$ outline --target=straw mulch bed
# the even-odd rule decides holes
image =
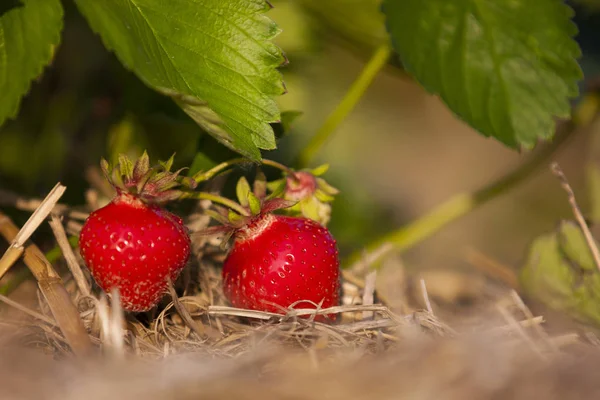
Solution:
[[[536,389],[552,387],[562,381],[551,378],[567,367],[583,380],[591,372],[589,365],[579,361],[581,354],[594,355],[598,352],[594,336],[569,333],[550,337],[542,327],[543,317],[533,315],[514,291],[506,290],[489,304],[487,315],[475,323],[459,327],[449,327],[432,312],[425,284],[419,288],[425,308],[393,307],[375,289],[376,275],[365,273],[364,264],[344,272],[344,303],[338,307],[319,310],[290,310],[284,315],[228,307],[220,288],[220,266],[227,250],[218,237],[198,237],[194,239],[194,258],[156,311],[136,315],[122,312],[116,292],[109,298],[94,286],[79,256],[64,244],[65,233],[76,234],[85,215],[57,204],[58,195],[41,203],[28,203],[27,207],[37,210],[47,208],[47,212],[32,219],[21,233],[45,222],[48,214],[52,215],[54,233],[63,246],[64,258],[52,265],[44,264],[50,277],[59,270],[61,279],[53,286],[43,281],[44,275],[37,272],[30,242],[18,243],[18,234],[10,238],[14,247],[25,246],[25,261],[38,279],[37,307],[26,306],[4,296],[0,298],[9,308],[19,310],[0,321],[1,349],[5,354],[0,362],[0,381],[10,383],[6,390],[25,390],[19,379],[34,379],[45,392],[44,398],[79,398],[65,396],[64,381],[71,381],[55,364],[45,369],[35,355],[29,364],[29,350],[48,355],[66,366],[85,359],[86,368],[70,370],[70,374],[88,374],[76,382],[88,398],[95,398],[89,391],[94,379],[102,381],[102,399],[124,391],[122,379],[143,376],[138,388],[146,398],[167,398],[175,392],[174,398],[198,398],[200,381],[205,398],[367,398],[388,398],[389,391],[415,398],[495,398],[519,398],[497,395],[536,382]],[[193,232],[208,225],[202,211],[209,203],[199,201],[197,211],[187,221]],[[570,391],[574,385],[600,394],[600,385],[589,379],[583,383],[572,380],[563,388]],[[338,314],[337,323],[323,324],[313,320],[315,314]],[[77,310],[75,321],[64,316],[69,315],[68,304],[60,302],[62,290]],[[170,379],[157,389],[157,371]],[[6,216],[0,215],[1,224],[11,223]],[[15,343],[23,354],[14,357]],[[0,229],[5,238],[14,230]],[[206,371],[221,371],[218,379]],[[78,326],[83,326],[85,338],[81,336]],[[139,365],[154,365],[149,371]],[[192,355],[194,362],[181,361]],[[61,306],[66,310],[64,315],[57,312]],[[60,378],[47,379],[52,374]]]

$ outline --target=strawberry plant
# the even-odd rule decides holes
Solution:
[[[378,269],[382,247],[403,252],[440,231],[442,227],[516,187],[549,160],[578,127],[591,127],[597,110],[593,88],[584,73],[576,17],[584,15],[576,3],[557,0],[378,0],[359,2],[347,0],[289,2],[257,0],[180,0],[173,2],[154,0],[21,0],[4,3],[0,11],[0,182],[33,195],[58,178],[69,183],[68,203],[79,203],[90,215],[81,226],[73,225],[70,233],[91,276],[103,292],[118,291],[125,310],[138,313],[155,309],[173,286],[181,293],[201,290],[189,275],[182,283],[183,270],[218,264],[221,289],[229,306],[284,314],[291,308],[329,308],[342,304],[342,269],[368,259],[369,269]],[[345,175],[334,159],[316,163],[326,143],[345,132],[339,128],[383,71],[402,76],[438,99],[455,118],[503,149],[533,155],[515,170],[472,193],[460,193],[419,218],[399,227],[382,213],[363,181]],[[318,30],[326,30],[366,62],[363,69],[320,127],[305,128],[315,117],[282,105],[300,86],[283,84],[296,78],[295,71],[310,67],[301,61],[305,51],[328,46]],[[546,246],[535,241],[533,254],[543,250],[561,272],[548,275],[524,268],[531,292],[547,292],[543,276],[570,277],[569,289],[574,281],[556,254],[562,248],[556,239]],[[562,286],[570,310],[584,304],[587,315],[597,290],[591,282],[576,298]],[[289,21],[318,26],[311,34],[280,38]],[[279,6],[291,14],[275,23]],[[299,131],[310,136],[305,144],[298,146]],[[257,169],[252,189],[245,175]],[[331,322],[335,317],[322,313],[315,320]],[[355,242],[338,239],[353,231]],[[318,94],[309,93],[310,102],[319,102]],[[346,202],[346,213],[340,218],[341,201]],[[359,201],[352,195],[360,192],[367,200]],[[217,240],[220,250],[207,251]],[[152,167],[149,161],[168,158]],[[485,168],[484,160],[472,169]],[[384,134],[396,134],[392,126]],[[353,154],[351,160],[368,154]]]

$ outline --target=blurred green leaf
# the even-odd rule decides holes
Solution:
[[[213,160],[206,154],[202,152],[198,152],[194,158],[189,170],[186,176],[192,176],[198,172],[202,171],[206,171],[219,164]]]
[[[537,299],[553,309],[563,311],[580,320],[600,324],[600,274],[593,260],[591,252],[579,227],[572,221],[563,221],[556,231],[542,236],[535,240],[530,247],[525,264],[520,274],[520,283],[527,294]]]
[[[148,143],[148,151],[151,151],[155,158],[159,159],[166,160],[175,152],[175,168],[188,167],[195,157],[199,140],[203,136],[207,136],[197,125],[190,121],[183,121],[160,114],[152,114],[139,117],[139,122],[145,133]]]
[[[108,147],[107,151],[109,159],[112,163],[116,162],[119,154],[123,153],[133,159],[140,157],[145,149],[153,159],[167,160],[174,153],[176,154],[175,161],[177,167],[188,167],[196,155],[198,140],[204,133],[197,125],[192,122],[183,121],[160,114],[139,116],[132,114],[128,114],[120,121],[111,127],[108,133],[107,142]]]
[[[0,4],[0,16],[13,9],[19,7],[23,7],[23,5],[20,0],[3,0]]]
[[[192,176],[200,171],[207,171],[220,163],[233,158],[240,157],[228,148],[223,146],[210,135],[201,135],[197,142],[197,145],[194,150],[195,154],[189,170],[186,172],[187,176]]]
[[[302,12],[301,3],[295,1],[281,0],[270,1],[274,8],[270,11],[270,17],[279,25],[286,28],[278,35],[274,41],[276,44],[285,50],[286,56],[290,56],[295,60],[305,54],[309,54],[315,50],[318,44],[317,38],[311,28],[310,20],[304,12]],[[293,62],[285,68],[294,68],[295,62]]]
[[[538,138],[551,138],[554,132],[554,117],[567,118],[570,114],[569,98],[578,96],[577,81],[583,77],[576,59],[580,54],[579,45],[572,39],[578,30],[570,19],[573,11],[560,0],[458,0],[450,2],[446,0],[384,0],[383,5],[387,26],[405,68],[429,91],[440,96],[452,111],[484,135],[493,137],[510,147],[533,148]]]
[[[106,46],[114,51],[121,62],[149,86],[170,97],[205,130],[225,145],[254,160],[260,160],[260,149],[272,149],[276,147],[274,133],[269,123],[279,121],[280,115],[274,97],[285,92],[282,79],[277,67],[285,61],[281,50],[270,41],[279,33],[279,27],[263,14],[270,8],[265,0],[209,0],[201,2],[146,0],[76,0],[77,5],[95,31],[100,34]]]
[[[60,35],[63,25],[63,10],[60,0],[22,0],[22,4],[4,11],[0,16],[0,91],[2,95],[0,99],[0,126],[8,119],[17,116],[21,99],[28,91],[32,80],[38,77],[42,72],[44,67],[49,64],[52,58],[55,48],[60,43]]]
[[[332,33],[348,43],[360,49],[369,54],[383,42],[387,41],[389,37],[385,29],[384,18],[381,12],[381,0],[330,0],[326,1],[314,0],[300,0],[299,3],[309,15]]]
[[[385,233],[397,228],[399,224],[407,221],[396,216],[398,205],[391,206],[378,202],[370,191],[366,190],[361,185],[357,185],[357,181],[343,172],[332,169],[327,172],[327,182],[340,191],[331,204],[331,217],[327,227],[335,236],[341,255],[347,255],[371,242]]]
[[[47,104],[48,112],[44,115],[29,114],[29,118],[43,118],[39,129],[29,128],[26,123],[19,121],[5,125],[0,132],[0,175],[12,180],[18,189],[30,191],[35,185],[44,184],[55,184],[65,164],[68,147],[68,136],[63,128],[69,124],[70,111],[67,107],[72,106],[72,100],[68,98],[59,98]]]
[[[577,269],[584,271],[597,271],[591,251],[579,226],[574,222],[563,222],[558,233],[558,240],[560,248],[566,259],[570,260],[571,264],[577,266]]]
[[[110,128],[107,135],[107,152],[110,165],[116,165],[120,154],[124,154],[133,159],[137,159],[143,152],[147,148],[148,144],[140,131],[141,130],[135,119],[132,115],[128,115]]]

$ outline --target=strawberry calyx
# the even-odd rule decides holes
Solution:
[[[187,191],[195,189],[198,184],[194,179],[180,175],[184,168],[171,172],[174,159],[174,154],[166,161],[159,161],[158,165],[151,166],[148,154],[145,150],[141,157],[134,162],[125,154],[119,154],[117,165],[111,166],[105,159],[101,159],[101,167],[105,177],[115,189],[119,197],[129,193],[128,201],[141,201],[148,204],[163,204],[183,197]]]
[[[331,205],[339,191],[324,180],[321,176],[327,172],[329,165],[325,164],[313,169],[305,169],[298,171],[283,171],[283,178],[268,183],[268,188],[271,193],[268,197],[281,197],[287,200],[294,201],[297,203],[286,211],[292,215],[300,215],[314,220],[326,226],[330,219],[331,211]]]
[[[294,206],[298,202],[277,197],[273,198],[267,198],[267,186],[266,179],[263,173],[259,171],[255,180],[252,189],[246,177],[241,177],[238,181],[236,187],[236,193],[238,201],[233,208],[230,200],[216,198],[219,196],[214,196],[213,200],[216,200],[222,204],[215,204],[212,209],[204,211],[221,224],[204,229],[202,233],[208,235],[219,233],[226,233],[226,238],[225,243],[232,235],[241,238],[246,238],[255,234],[263,230],[272,218],[272,213],[276,211]]]

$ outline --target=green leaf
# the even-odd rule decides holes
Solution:
[[[50,63],[56,46],[59,44],[63,23],[63,10],[60,0],[22,0],[20,4],[3,12],[0,16],[0,94],[0,125],[4,124],[7,118],[14,118],[18,114],[21,99],[28,91],[32,80],[38,77],[42,72],[44,67]]]
[[[378,46],[388,40],[388,35],[385,29],[383,16],[380,9],[382,0],[299,0],[298,4],[317,22],[330,34],[334,35],[351,47],[358,49],[368,55]]]
[[[573,222],[562,222],[560,231],[558,233],[558,241],[561,250],[565,257],[570,260],[572,264],[577,266],[581,270],[597,272],[597,268],[593,259],[592,253],[579,226]]]
[[[259,149],[274,149],[276,145],[273,130],[269,123],[280,121],[280,113],[274,97],[285,92],[280,72],[276,68],[285,61],[280,49],[270,41],[279,33],[279,27],[263,14],[271,7],[265,0],[176,0],[172,1],[150,0],[76,0],[77,5],[95,31],[100,34],[106,46],[114,51],[121,62],[149,86],[170,97],[205,130],[226,146],[256,161],[261,158]]]
[[[567,118],[570,114],[569,98],[578,96],[577,81],[582,78],[582,72],[576,60],[581,54],[578,44],[572,39],[578,30],[570,19],[573,11],[560,0],[383,0],[383,9],[393,44],[405,67],[428,91],[439,95],[452,111],[485,136],[491,136],[512,148],[533,148],[538,138],[552,138],[555,124],[554,117]]]
[[[600,273],[595,264],[582,232],[574,221],[563,221],[555,232],[548,233],[540,237],[533,242],[528,253],[526,262],[519,276],[521,285],[526,293],[554,309],[566,312],[577,319],[600,325]]]

